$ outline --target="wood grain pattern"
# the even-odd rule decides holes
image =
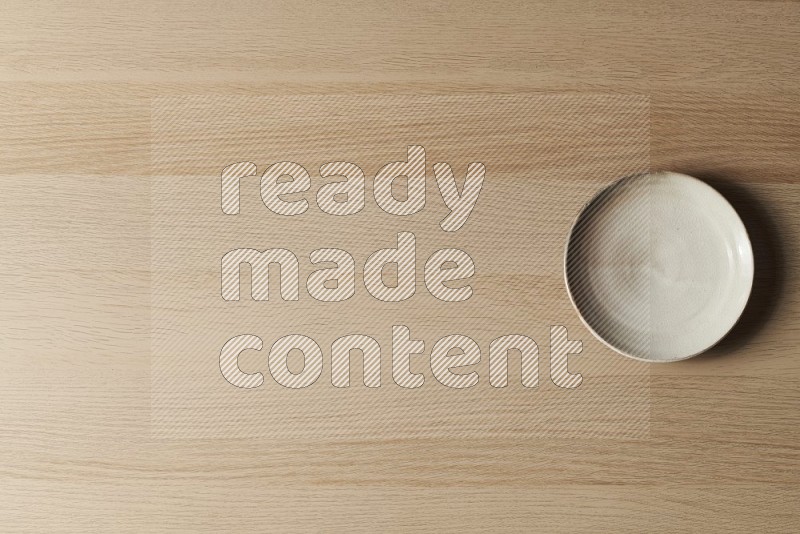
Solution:
[[[150,2],[100,4],[12,2],[0,5],[0,219],[5,253],[0,258],[0,519],[3,532],[124,532],[505,530],[512,531],[798,531],[800,440],[800,293],[798,287],[800,181],[800,91],[796,47],[800,34],[800,2],[715,1],[711,2],[406,3]],[[742,213],[757,250],[755,294],[739,328],[709,355],[651,369],[650,439],[621,441],[540,439],[323,441],[312,444],[288,442],[272,448],[257,440],[166,441],[150,438],[150,115],[152,98],[169,95],[438,94],[485,92],[510,94],[546,92],[647,94],[651,97],[651,166],[697,175],[718,186]]]

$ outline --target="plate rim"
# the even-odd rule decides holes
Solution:
[[[566,242],[564,247],[562,267],[565,286],[570,301],[581,322],[592,334],[596,339],[615,352],[623,356],[637,361],[660,364],[686,360],[699,355],[711,349],[726,337],[740,321],[745,310],[750,301],[755,274],[755,258],[749,233],[739,213],[724,195],[705,181],[693,176],[673,171],[661,170],[638,173],[624,176],[601,188],[588,200],[581,207],[573,219],[567,234]],[[652,359],[631,354],[613,345],[596,332],[587,322],[575,301],[570,285],[567,268],[567,261],[570,245],[575,228],[585,210],[604,193],[626,181],[632,181],[659,174],[671,175],[690,180],[700,184],[712,192],[712,194],[730,208],[741,225],[747,248],[747,253],[752,267],[746,292],[747,295],[740,310],[738,310],[736,318],[726,330],[715,340],[703,348],[688,355],[666,359]]]

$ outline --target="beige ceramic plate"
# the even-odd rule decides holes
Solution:
[[[623,179],[602,191],[584,208],[571,229],[565,254],[565,277],[569,295],[583,322],[605,344],[624,355],[644,361],[663,362],[685,359],[703,352],[721,340],[740,317],[751,291],[754,268],[752,249],[744,225],[731,205],[715,190],[700,180],[681,174],[665,172]]]

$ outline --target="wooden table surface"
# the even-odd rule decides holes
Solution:
[[[800,60],[800,2],[714,0],[710,2],[288,2],[29,2],[10,0],[0,4],[0,225],[5,253],[0,258],[0,530],[5,532],[436,531],[798,531],[800,492],[800,288],[797,283],[800,254]],[[266,439],[161,439],[151,434],[151,111],[155,98],[189,95],[260,97],[294,95],[533,95],[542,94],[641,94],[650,98],[650,166],[693,174],[717,186],[739,210],[751,234],[757,259],[753,297],[740,324],[717,348],[697,359],[650,368],[649,431],[646,439],[568,439],[552,437],[346,439],[277,441]]]

